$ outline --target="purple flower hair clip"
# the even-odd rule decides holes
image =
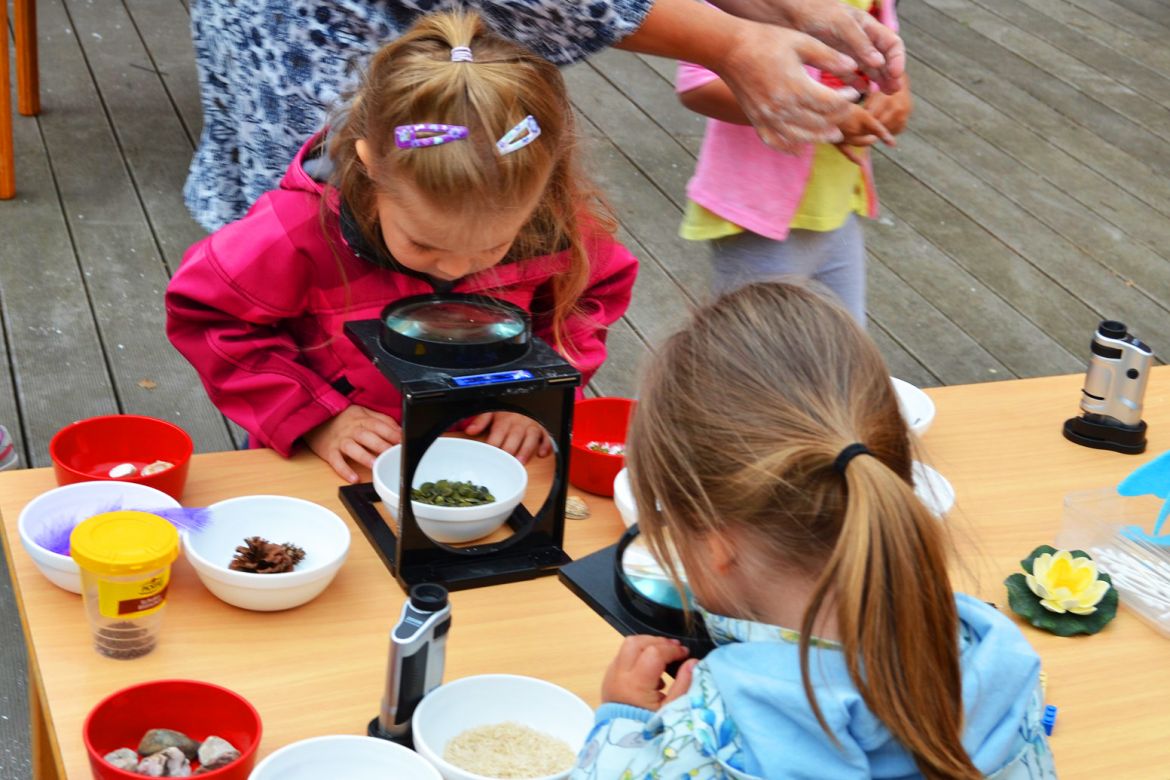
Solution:
[[[441,145],[447,143],[468,138],[469,131],[466,126],[428,123],[419,123],[395,127],[395,138],[396,146],[401,149],[415,149]]]

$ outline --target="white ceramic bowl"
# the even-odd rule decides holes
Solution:
[[[912,472],[916,495],[935,515],[941,519],[945,517],[953,507],[956,499],[956,493],[950,482],[934,468],[916,460],[913,465]]]
[[[622,468],[617,475],[614,482],[613,500],[626,527],[630,527],[638,521],[637,508],[632,492],[628,468]]]
[[[546,681],[530,677],[500,674],[472,676],[442,685],[424,698],[413,714],[412,729],[415,749],[438,769],[445,780],[497,780],[488,776],[474,774],[453,766],[441,758],[448,742],[466,730],[480,726],[514,722],[564,741],[576,754],[584,744],[594,720],[592,709],[575,694]],[[561,780],[569,775],[567,770],[562,773],[540,777],[532,780]]]
[[[936,408],[930,397],[922,389],[900,379],[891,376],[891,381],[894,387],[901,412],[911,431],[916,435],[921,437],[928,431],[932,424],[936,413]]]
[[[414,476],[413,487],[445,479],[451,481],[469,481],[487,488],[496,500],[492,503],[468,507],[445,507],[412,501],[413,512],[420,529],[433,540],[444,543],[463,543],[484,537],[501,527],[524,496],[528,480],[527,470],[514,456],[494,446],[470,439],[443,437],[436,440],[425,453]],[[375,460],[372,475],[375,490],[392,516],[398,518],[402,447],[397,445],[385,451]]]
[[[324,780],[331,777],[340,780],[441,780],[440,774],[425,760],[412,750],[388,741],[365,736],[337,735],[312,738],[292,743],[275,751],[258,764],[249,775],[249,780]]]
[[[297,498],[271,495],[256,495],[225,500],[210,506],[211,520],[202,531],[183,533],[186,556],[203,583],[215,596],[234,606],[257,611],[277,611],[300,606],[318,596],[331,582],[347,556],[351,538],[347,525],[337,514],[317,504]],[[237,547],[251,536],[260,536],[272,542],[293,544],[305,550],[305,557],[292,572],[264,574],[235,571],[229,568]]]
[[[48,524],[70,523],[70,517],[79,521],[117,506],[123,509],[172,509],[181,507],[179,502],[162,491],[139,484],[104,480],[74,483],[50,490],[36,497],[25,506],[18,518],[18,531],[23,546],[40,571],[54,584],[73,593],[81,593],[80,573],[77,565],[70,556],[52,552],[36,544],[33,537]]]

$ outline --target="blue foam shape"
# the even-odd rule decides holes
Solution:
[[[1152,535],[1146,541],[1152,541],[1160,537],[1160,533],[1170,513],[1170,450],[1137,468],[1118,484],[1117,491],[1119,495],[1131,497],[1150,495],[1166,500],[1154,523]],[[1163,541],[1154,543],[1165,544],[1169,542]]]

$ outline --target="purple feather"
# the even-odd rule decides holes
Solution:
[[[84,520],[97,515],[122,509],[120,501],[95,510],[87,510],[83,516],[59,516],[46,521],[29,534],[39,547],[67,557],[70,553],[70,537],[74,528]],[[160,516],[172,523],[179,531],[197,532],[206,528],[211,519],[211,511],[206,508],[181,508],[159,508],[135,510],[143,511]]]

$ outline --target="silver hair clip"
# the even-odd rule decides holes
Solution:
[[[474,62],[472,52],[470,48],[465,46],[452,47],[451,54],[451,62]]]
[[[496,143],[498,152],[502,156],[512,153],[530,144],[542,133],[539,125],[533,116],[528,115],[519,123],[502,136]]]
[[[395,127],[395,142],[397,147],[401,149],[414,149],[435,146],[468,138],[469,130],[466,126],[445,124],[425,123],[410,124]]]

